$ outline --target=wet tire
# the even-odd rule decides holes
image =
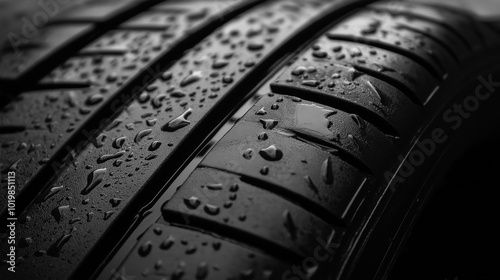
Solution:
[[[55,2],[41,10],[51,19],[48,25],[40,26],[29,16],[27,26],[16,34],[19,44],[9,41],[0,57],[1,122],[0,127],[0,168],[2,172],[2,221],[15,221],[15,230],[2,228],[0,279],[377,279],[386,277],[415,221],[441,177],[467,144],[493,129],[500,83],[500,31],[462,11],[426,4],[359,1],[237,1],[88,1],[78,4]],[[31,39],[22,30],[33,31]]]

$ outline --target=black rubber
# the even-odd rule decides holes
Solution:
[[[394,181],[419,139],[424,139],[448,105],[462,101],[466,89],[479,76],[498,81],[500,31],[466,14],[442,7],[401,2],[397,5],[345,0],[204,1],[200,0],[132,1],[91,1],[64,9],[27,45],[0,55],[1,120],[0,129],[2,184],[2,221],[10,215],[7,206],[7,172],[16,171],[16,247],[16,274],[9,272],[6,259],[0,267],[0,279],[127,279],[127,275],[138,279],[350,279],[382,278],[399,252],[383,241],[396,230],[410,231],[411,225],[387,214],[388,208],[416,218],[420,210],[409,206],[420,197],[428,169],[448,148],[439,145],[432,161],[422,165],[419,180],[409,176],[394,189]],[[9,251],[7,229],[3,228],[0,249],[3,259]],[[402,235],[389,243],[405,242]]]

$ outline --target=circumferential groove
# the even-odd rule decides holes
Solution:
[[[330,39],[349,42],[360,43],[376,47],[405,56],[406,58],[410,59],[419,64],[428,71],[436,78],[439,80],[443,80],[443,76],[441,73],[447,72],[443,69],[439,69],[428,62],[424,59],[412,52],[400,47],[386,43],[375,40],[369,39],[362,37],[334,34],[329,34],[328,37]]]
[[[176,211],[169,209],[162,209],[162,215],[167,222],[177,226],[204,232],[209,232],[227,238],[237,244],[253,248],[275,257],[281,260],[287,260],[294,263],[302,259],[302,256],[301,256],[289,249],[281,246],[274,242],[269,241],[256,235],[252,234],[247,231],[236,228],[207,219],[187,213]]]
[[[445,23],[432,19],[432,18],[420,15],[405,11],[399,10],[396,12],[400,15],[403,15],[411,18],[415,18],[424,21],[430,22],[441,26],[458,37],[469,49],[469,50],[473,50],[473,46],[469,43],[465,37],[449,25]],[[375,11],[385,12],[389,13],[393,13],[394,12],[389,9],[380,7],[368,7],[366,8]]]

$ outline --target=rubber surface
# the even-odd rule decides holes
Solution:
[[[401,164],[400,155],[408,151],[417,136],[448,98],[443,88],[449,88],[463,62],[500,46],[498,31],[464,14],[433,6],[401,3],[396,7],[386,3],[369,5],[368,1],[208,1],[194,0],[186,1],[129,1],[117,3],[94,1],[61,11],[30,45],[0,55],[0,85],[3,89],[0,131],[1,172],[16,171],[16,198],[18,279],[115,279],[126,274],[141,279],[298,279],[299,275],[320,279],[345,277],[343,266],[349,263],[348,251],[363,223],[356,222],[372,210],[365,201],[377,201],[386,185],[385,173]],[[306,258],[318,255],[318,243],[326,253],[323,261],[304,268]],[[6,196],[0,196],[3,218],[8,216]],[[4,257],[8,249],[5,229],[0,250]],[[4,263],[0,278],[11,277]],[[304,270],[292,269],[298,263]]]

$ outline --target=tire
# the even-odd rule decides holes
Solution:
[[[374,279],[386,278],[424,205],[457,156],[482,135],[491,132],[499,102],[495,91],[500,85],[500,33],[494,24],[486,23],[463,11],[429,4],[358,1],[286,1],[235,0],[225,1],[87,1],[73,5],[52,1],[27,18],[14,44],[12,35],[0,58],[1,118],[0,130],[2,183],[2,219],[16,227],[2,227],[1,252],[4,259],[0,272],[0,279]],[[37,21],[43,12],[50,21],[45,27]],[[21,32],[32,29],[32,38]]]

